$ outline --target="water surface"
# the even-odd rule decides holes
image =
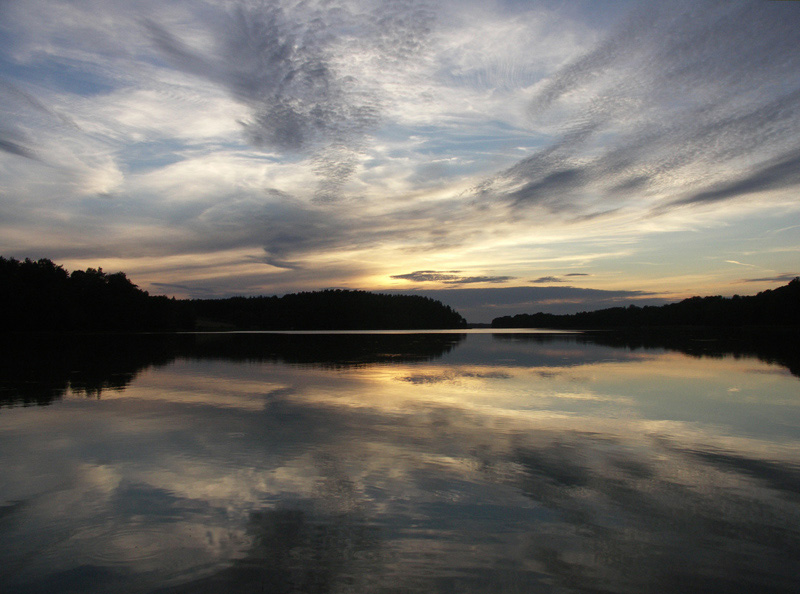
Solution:
[[[793,592],[800,569],[800,385],[791,349],[733,347],[716,340],[645,342],[610,336],[483,333],[148,335],[121,337],[14,338],[0,364],[0,575],[4,592],[194,593],[199,592]]]

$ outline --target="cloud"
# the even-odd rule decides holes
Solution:
[[[210,27],[216,40],[215,47],[204,52],[192,47],[173,32],[151,20],[145,22],[153,42],[176,67],[224,86],[234,98],[248,108],[249,116],[241,122],[247,139],[254,145],[281,151],[310,152],[313,156],[313,167],[320,179],[317,195],[319,199],[337,198],[346,182],[353,176],[368,133],[375,131],[381,122],[385,96],[356,66],[365,62],[370,68],[391,66],[398,69],[423,52],[433,14],[423,2],[411,1],[353,8],[343,5],[309,5],[301,3],[259,3],[237,4]]]
[[[649,305],[662,305],[671,301],[652,292],[631,290],[608,290],[562,286],[531,287],[520,286],[516,287],[428,289],[395,289],[381,292],[415,294],[431,297],[451,306],[472,323],[489,322],[494,318],[507,315],[543,312],[547,313],[564,314],[635,304],[640,306]]]
[[[462,276],[459,271],[448,271],[442,272],[429,270],[425,270],[399,275],[392,275],[391,278],[416,282],[440,282],[446,284],[463,284],[486,283],[503,283],[516,278],[509,276]]]
[[[411,270],[393,280],[455,288],[523,279],[562,284],[581,275],[629,274],[635,261],[665,262],[679,257],[684,271],[696,265],[659,234],[716,227],[722,236],[752,239],[757,225],[741,224],[744,212],[764,218],[795,211],[800,153],[800,16],[787,2],[757,5],[735,2],[628,3],[605,7],[503,2],[336,0],[237,0],[207,3],[106,0],[62,3],[24,0],[4,4],[3,22],[15,35],[0,38],[0,235],[4,252],[18,256],[117,260],[119,268],[145,270],[141,259],[166,257],[181,263],[138,281],[171,283],[179,290],[257,294],[335,286],[379,289],[393,271]],[[201,273],[183,269],[186,261],[218,256],[229,260]],[[699,233],[696,244],[718,264],[735,250],[703,245]],[[792,270],[788,260],[764,262],[751,258],[761,270]],[[677,291],[690,290],[674,275],[662,281]],[[559,268],[586,272],[558,275]],[[791,215],[779,225],[793,228]]]
[[[725,260],[726,263],[749,267],[756,267],[755,265],[741,262],[733,260]]]
[[[446,284],[462,284],[485,283],[504,283],[510,280],[514,280],[517,277],[509,276],[468,276],[459,278],[451,281],[446,281]]]
[[[87,133],[77,122],[75,117],[54,98],[49,101],[34,96],[26,86],[0,78],[0,157],[9,156],[15,160],[6,162],[0,158],[0,168],[4,167],[4,206],[14,203],[25,203],[29,206],[49,204],[55,207],[67,197],[80,197],[112,194],[122,182],[122,175],[113,150],[104,139]],[[25,162],[15,158],[23,157]]]
[[[744,197],[750,194],[775,189],[791,188],[800,185],[800,150],[780,157],[758,167],[736,180],[717,184],[712,188],[672,202],[667,206],[675,206],[710,203]]]
[[[27,147],[20,143],[13,133],[11,133],[0,131],[0,150],[10,154],[32,159],[36,159],[35,154]]]
[[[589,276],[591,276],[589,274],[585,273],[569,273],[564,276],[570,277]]]
[[[168,294],[172,295],[179,294],[191,295],[193,299],[212,298],[219,297],[213,290],[188,284],[174,283],[152,282],[151,285],[160,294]]]
[[[544,276],[536,279],[530,280],[529,282],[537,284],[554,283],[566,282],[558,277],[550,276]]]
[[[26,127],[30,127],[30,120],[41,122],[43,120],[55,125],[58,120],[55,114],[34,97],[8,81],[0,77],[0,134],[0,151],[8,154],[35,160],[39,160],[35,150],[36,142]]]
[[[790,282],[800,276],[795,273],[783,273],[778,275],[770,277],[743,279],[739,282],[776,282],[785,283]]]
[[[440,272],[428,270],[423,271],[417,271],[410,273],[399,275],[394,275],[390,278],[406,280],[417,282],[434,282],[454,280],[460,278],[456,275],[459,271]]]
[[[487,203],[507,203],[517,212],[532,209],[570,216],[618,213],[618,209],[662,215],[671,213],[676,207],[722,202],[765,190],[786,190],[800,185],[800,82],[792,73],[800,69],[800,13],[788,5],[729,2],[704,3],[702,10],[690,1],[666,4],[641,3],[592,50],[559,69],[540,84],[528,108],[535,125],[554,131],[552,142],[478,186],[476,195]]]

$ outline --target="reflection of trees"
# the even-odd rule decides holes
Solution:
[[[114,336],[110,335],[40,335],[14,334],[3,336],[0,342],[0,405],[29,404],[46,405],[62,397],[69,391],[99,398],[104,391],[124,388],[142,370],[153,365],[163,365],[174,358],[168,344],[153,335]]]
[[[639,331],[597,331],[565,335],[527,334],[493,334],[494,338],[503,341],[515,341],[545,345],[557,342],[568,342],[574,344],[591,344],[632,350],[663,349],[677,351],[697,358],[754,357],[771,364],[777,364],[787,368],[794,375],[800,377],[800,350],[797,346],[797,333],[791,332],[738,329],[673,329],[651,330],[644,329]]]
[[[277,362],[335,368],[361,366],[384,363],[429,361],[448,353],[466,338],[466,334],[273,334],[248,333],[168,334],[5,334],[0,341],[0,404],[47,404],[64,396],[69,391],[99,398],[105,390],[122,389],[140,372],[150,366],[167,364],[179,357],[197,359],[217,359],[252,362]],[[493,334],[495,340],[524,342],[544,346],[559,344],[598,345],[631,350],[648,349],[671,349],[696,357],[756,357],[765,362],[782,365],[800,378],[800,354],[794,334],[736,331],[707,333],[693,332],[597,332],[567,335],[520,334]]]
[[[728,356],[741,357],[755,357],[767,363],[780,365],[787,368],[793,375],[800,377],[800,350],[797,346],[797,332],[753,331],[732,329],[727,331],[676,331],[670,332],[594,333],[586,335],[594,342],[610,346],[623,346],[634,350],[640,349],[663,348],[678,351],[697,358],[720,358]]]
[[[271,361],[327,367],[348,367],[381,363],[429,361],[440,357],[454,348],[465,338],[465,334],[252,334],[210,334],[198,334],[184,345],[181,356],[259,362]]]
[[[68,390],[88,396],[100,397],[104,391],[125,388],[138,373],[150,366],[168,364],[177,358],[212,359],[255,362],[280,362],[328,367],[345,367],[390,362],[409,362],[430,360],[441,356],[455,347],[466,336],[462,334],[291,335],[287,334],[108,334],[86,335],[60,334],[7,334],[0,341],[0,405],[25,404],[46,405],[64,396]]]
[[[383,363],[428,361],[448,353],[466,338],[466,334],[276,334],[242,333],[168,334],[108,334],[86,335],[58,334],[5,334],[0,341],[0,404],[47,404],[61,397],[68,391],[99,397],[105,390],[122,389],[142,370],[152,365],[165,365],[179,357],[254,362],[278,362],[335,368],[369,365]],[[567,335],[517,334],[493,334],[496,340],[521,342],[544,346],[557,344],[598,345],[631,350],[648,349],[670,349],[696,357],[756,357],[765,362],[782,365],[800,378],[800,350],[792,333],[748,332],[741,330],[706,332],[691,330],[666,332],[596,332]]]

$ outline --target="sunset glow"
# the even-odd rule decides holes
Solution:
[[[489,322],[494,316],[541,311],[564,313],[630,303],[659,304],[694,295],[747,295],[784,284],[800,273],[800,4],[789,2],[568,2],[532,1],[226,0],[159,2],[151,0],[15,0],[0,7],[0,256],[51,260],[71,270],[92,267],[125,271],[132,281],[153,294],[192,297],[277,294],[334,287],[430,295],[454,307],[471,322]]]

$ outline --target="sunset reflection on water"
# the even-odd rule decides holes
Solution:
[[[438,591],[504,592],[746,590],[789,591],[800,566],[800,404],[797,379],[784,368],[752,358],[699,358],[661,349],[634,350],[581,342],[569,337],[525,341],[479,334],[457,337],[429,356],[390,356],[382,343],[375,358],[295,362],[263,356],[263,347],[236,359],[181,351],[170,361],[141,369],[128,384],[87,399],[85,391],[70,389],[47,407],[4,407],[0,412],[0,532],[6,545],[0,555],[2,579],[16,592],[75,591],[166,592],[225,591],[241,592]]]

